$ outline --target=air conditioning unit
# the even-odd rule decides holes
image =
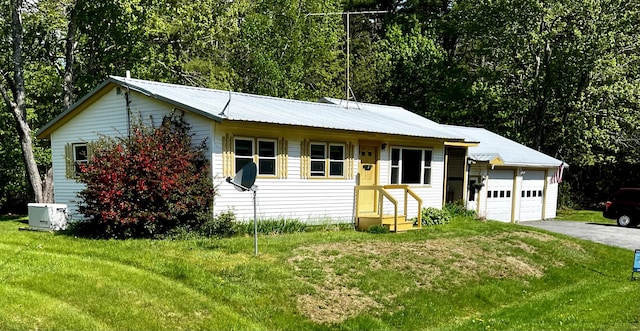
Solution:
[[[61,230],[65,230],[69,219],[69,215],[67,211],[67,204],[40,203],[28,203],[28,220],[30,229],[50,231],[51,230],[56,231]]]

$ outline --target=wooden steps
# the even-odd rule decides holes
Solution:
[[[398,215],[397,228],[395,228],[394,215],[383,215],[382,220],[379,215],[373,214],[369,214],[358,217],[357,229],[365,231],[371,226],[381,224],[388,228],[390,232],[401,232],[416,229],[419,227],[414,227],[413,222],[407,221],[405,215]]]

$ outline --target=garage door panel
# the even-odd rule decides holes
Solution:
[[[487,219],[497,220],[507,222],[511,222],[511,216],[513,193],[513,182],[514,172],[511,170],[490,170],[488,181],[486,187]]]
[[[523,176],[522,188],[520,194],[520,208],[519,217],[520,221],[538,220],[542,219],[542,212],[544,200],[544,196],[545,171],[532,171],[526,170]]]

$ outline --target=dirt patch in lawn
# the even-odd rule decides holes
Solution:
[[[368,242],[345,242],[321,244],[297,248],[289,262],[298,273],[298,278],[310,286],[312,291],[297,298],[297,307],[307,318],[320,323],[337,323],[366,311],[373,314],[400,294],[418,289],[439,290],[439,284],[447,283],[447,287],[460,285],[474,279],[487,278],[512,278],[543,277],[546,266],[536,262],[554,260],[554,266],[562,266],[563,262],[548,256],[544,256],[536,246],[536,242],[542,243],[557,239],[550,235],[533,232],[518,231],[490,236],[478,236],[462,238],[446,238],[407,242],[372,241]],[[571,242],[571,249],[581,249]],[[559,240],[561,246],[566,244]]]

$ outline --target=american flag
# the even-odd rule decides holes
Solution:
[[[551,178],[550,182],[553,184],[554,183],[561,183],[562,181],[563,172],[564,168],[564,163],[563,161]]]

